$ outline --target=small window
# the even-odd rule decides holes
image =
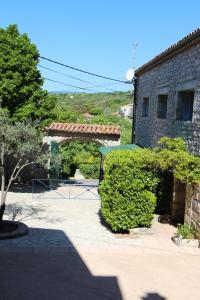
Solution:
[[[167,107],[168,95],[158,95],[158,99],[157,112],[157,117],[163,119],[165,119],[167,116]]]
[[[149,99],[150,98],[146,97],[144,99],[143,97],[143,102],[142,113],[142,117],[148,117],[149,103]]]
[[[194,95],[194,91],[182,91],[178,92],[177,106],[176,109],[176,120],[190,121],[192,120],[193,110]]]

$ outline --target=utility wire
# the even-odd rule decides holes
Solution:
[[[52,82],[61,84],[67,86],[82,90],[91,91],[92,92],[99,93],[99,91],[97,91],[87,88],[77,86],[68,84],[58,81],[54,80],[49,78],[43,77],[44,79]]]
[[[51,71],[55,73],[63,75],[69,78],[71,78],[85,83],[92,84],[94,83],[87,81],[81,79],[67,74],[53,69],[40,65],[38,65],[38,67]],[[111,83],[105,84],[95,85],[87,87],[85,87],[90,89],[91,88],[100,87],[104,87],[107,89],[112,91],[116,91],[114,90],[109,88],[106,88],[107,86],[117,85],[121,84],[116,82],[115,83]]]
[[[77,68],[61,63],[45,57],[41,56],[40,57],[40,58],[53,63],[63,66],[67,68],[69,68],[73,70],[78,71],[83,73],[88,74],[92,76],[96,76],[97,77],[102,78],[113,81],[122,83],[126,84],[130,84],[130,82],[125,81],[112,78],[100,75],[93,73]]]
[[[87,81],[80,79],[76,77],[74,77],[70,75],[68,75],[62,72],[54,70],[50,68],[40,65],[38,65],[39,67],[53,72],[59,74],[63,75],[69,78],[77,80],[85,83],[92,84],[94,83]]]
[[[74,77],[70,75],[68,75],[62,72],[58,71],[55,70],[41,65],[38,65],[38,67],[51,71],[55,73],[63,75],[69,78],[75,79],[85,83],[87,83],[94,84],[91,82],[89,82],[76,77]],[[115,90],[108,88],[106,86],[118,84],[120,83],[111,83],[113,84],[98,85],[87,87],[86,88],[90,89],[94,87],[103,87],[105,86],[105,89],[115,92]]]

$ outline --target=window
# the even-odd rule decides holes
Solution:
[[[142,117],[148,117],[149,103],[149,99],[150,98],[146,97],[144,99],[143,97],[143,102],[142,113]]]
[[[165,119],[167,116],[167,107],[168,95],[158,95],[158,99],[157,112],[157,117],[161,119]]]
[[[177,106],[176,109],[176,120],[190,121],[192,120],[193,110],[194,95],[194,91],[182,91],[178,92]]]

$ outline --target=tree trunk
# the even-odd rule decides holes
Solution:
[[[0,226],[3,221],[3,217],[5,209],[5,202],[6,198],[5,191],[5,173],[4,156],[4,144],[2,145],[1,154],[1,198],[0,215]]]
[[[3,204],[1,204],[0,211],[0,227],[3,221],[3,217],[5,210],[5,203]]]

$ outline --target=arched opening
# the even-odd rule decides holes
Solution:
[[[61,163],[60,178],[65,179],[71,178],[71,177],[79,179],[84,179],[82,178],[91,179],[99,179],[100,160],[100,156],[99,147],[103,144],[98,141],[91,139],[85,139],[73,138],[71,139],[62,140],[62,141],[59,145],[59,154],[61,159]]]

